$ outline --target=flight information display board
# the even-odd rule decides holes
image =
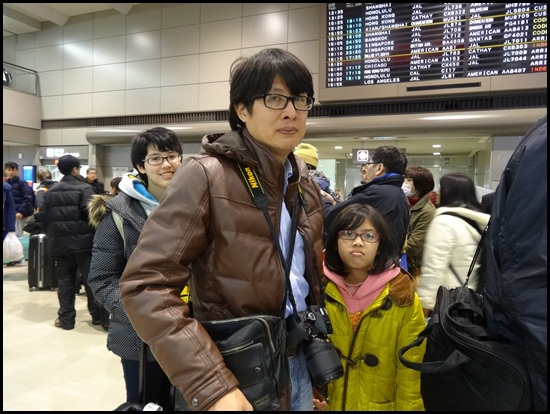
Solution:
[[[326,9],[326,88],[336,88],[349,86],[393,84],[398,83],[542,73],[547,71],[547,3],[328,3]]]

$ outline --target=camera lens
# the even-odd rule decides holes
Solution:
[[[313,380],[320,388],[328,383],[344,375],[343,368],[338,353],[330,341],[326,338],[313,337],[311,340],[304,341],[304,353],[307,365]]]

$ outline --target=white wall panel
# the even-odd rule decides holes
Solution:
[[[199,95],[198,91],[199,87],[197,83],[192,85],[174,86],[161,88],[161,113],[193,112],[198,111],[199,109]]]
[[[167,57],[178,56],[194,54],[198,54],[200,49],[199,35],[200,25],[189,25],[168,29],[162,30],[162,36],[161,57]]]
[[[41,98],[42,104],[42,119],[46,120],[51,119],[63,119],[63,95],[58,96],[44,97]],[[41,145],[44,145],[41,141]]]
[[[220,83],[199,84],[199,111],[216,110],[227,110],[229,107],[229,82],[218,82]],[[229,130],[229,124],[226,129]]]
[[[130,62],[126,64],[126,89],[148,88],[160,86],[160,59],[134,62]]]
[[[208,53],[210,52],[237,49],[241,47],[242,23],[242,18],[226,20],[202,24],[200,28],[200,53]]]
[[[272,13],[248,17],[243,18],[243,26],[242,47],[268,46],[277,43],[288,43],[288,12],[280,12],[278,13]]]
[[[199,82],[199,55],[197,55],[174,57],[161,60],[161,86],[180,85],[195,84]]]
[[[49,71],[47,72],[41,72],[38,77],[39,87],[39,96],[45,97],[50,96],[63,95],[63,71]]]
[[[89,117],[92,112],[93,114],[92,105],[92,93],[87,94],[63,95],[63,118],[78,118]]]
[[[86,40],[91,40],[93,37],[93,20],[86,15],[79,16],[70,17],[67,22],[63,28],[63,42],[66,43],[78,42]]]
[[[242,3],[201,3],[200,18],[200,23],[206,23],[216,21],[220,21],[230,19],[238,18],[242,16]]]
[[[126,45],[126,62],[160,58],[161,50],[161,30],[156,31],[135,33],[127,36]]]
[[[125,116],[125,98],[126,94],[125,91],[111,91],[113,92],[93,93],[93,117],[100,117]]]
[[[92,74],[93,72],[92,67],[86,67],[84,68],[80,68],[67,70],[63,71],[63,92],[65,95],[72,94],[76,94],[87,93],[92,92],[93,81],[92,80]]]
[[[241,56],[241,51],[239,49],[230,51],[210,53],[200,55],[199,74],[199,83],[206,83],[222,81],[229,81],[229,73],[231,65],[237,58]]]
[[[96,65],[119,63],[125,62],[126,56],[126,36],[116,36],[107,38],[99,39],[94,40],[93,59],[93,64]]]
[[[35,39],[36,43],[35,44],[37,48],[41,48],[54,45],[61,45],[63,42],[63,28],[51,22],[46,21],[41,24],[42,29],[36,37]]]
[[[201,6],[201,3],[163,3],[162,8],[162,28],[169,28],[197,24],[199,23]]]
[[[68,69],[81,67],[88,66],[92,66],[93,62],[93,40],[81,41],[83,42],[65,43],[63,46],[63,69]]]
[[[160,113],[160,88],[151,88],[149,89],[144,89],[126,90],[126,100],[125,104],[126,110],[126,115],[149,114],[155,114]]]
[[[93,66],[93,92],[114,91],[123,91],[125,88],[126,64],[122,63],[117,64]]]
[[[159,30],[161,29],[161,8],[159,4],[149,3],[142,3],[134,5],[129,13],[128,13],[126,21],[126,33],[128,34]]]
[[[58,70],[62,70],[63,54],[63,45],[56,45],[42,48],[37,48],[35,58],[35,66],[33,69],[39,72],[45,71]]]
[[[126,31],[126,17],[118,12],[113,10],[99,12],[94,14],[93,23],[93,36],[95,39],[125,35]]]

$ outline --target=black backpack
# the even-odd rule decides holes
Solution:
[[[419,371],[421,376],[421,393],[426,411],[523,411],[532,409],[532,392],[529,378],[522,355],[522,351],[517,347],[502,342],[491,336],[486,327],[483,309],[483,296],[466,285],[485,240],[489,225],[488,224],[478,245],[464,286],[450,289],[443,286],[439,287],[433,312],[426,327],[413,342],[398,351],[399,360],[407,367]],[[405,353],[410,349],[421,345],[426,340],[426,349],[422,363],[406,360]]]

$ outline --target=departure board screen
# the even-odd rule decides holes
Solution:
[[[321,87],[328,89],[360,85],[375,85],[458,79],[542,73],[547,72],[547,7],[546,3],[334,3],[328,3],[326,9],[326,84]]]

